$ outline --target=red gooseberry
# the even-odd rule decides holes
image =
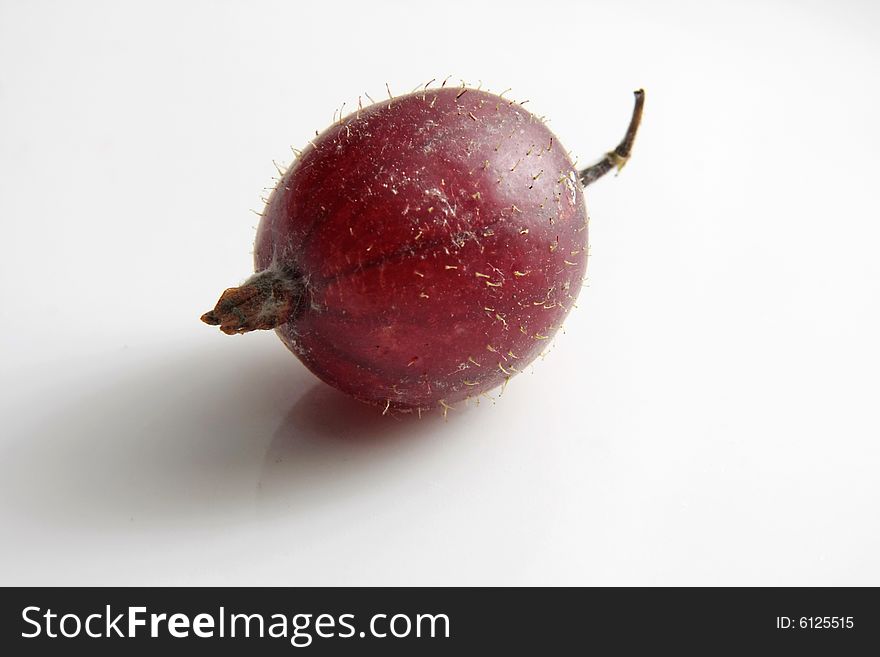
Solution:
[[[274,328],[284,343],[319,378],[362,401],[401,411],[447,408],[505,383],[544,350],[578,296],[587,264],[588,217],[581,189],[628,160],[642,113],[645,92],[636,90],[633,116],[623,141],[595,164],[578,172],[566,151],[544,123],[519,104],[476,88],[443,88],[416,92],[374,104],[340,119],[310,143],[278,181],[262,215],[255,244],[255,274],[239,287],[227,289],[203,321],[231,334]]]

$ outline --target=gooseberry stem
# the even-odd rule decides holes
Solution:
[[[620,171],[630,158],[634,141],[641,121],[645,96],[644,89],[634,91],[635,103],[629,126],[623,139],[614,150],[608,152],[596,163],[579,171],[579,178],[584,188],[588,186],[615,168]]]

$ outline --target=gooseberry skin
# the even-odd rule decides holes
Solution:
[[[518,104],[496,95],[473,89],[446,88],[415,93],[378,103],[343,118],[312,141],[278,182],[259,224],[255,247],[255,271],[283,266],[294,270],[307,282],[303,302],[292,320],[276,328],[281,340],[323,381],[359,399],[389,408],[426,409],[447,406],[498,387],[542,352],[571,308],[584,279],[587,257],[587,212],[574,163],[544,123]]]

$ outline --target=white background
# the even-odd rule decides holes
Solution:
[[[195,3],[1,2],[0,7],[0,337],[0,584],[12,584],[819,584],[880,585],[880,197],[878,193],[880,9],[872,2],[488,3],[449,2]],[[223,289],[248,275],[259,199],[281,160],[366,91],[376,98],[450,75],[528,100],[583,164],[617,143],[630,113],[633,88],[647,88],[646,120],[625,173],[588,189],[592,246],[588,284],[549,355],[510,385],[498,402],[415,423],[384,418],[321,384],[269,332],[231,338],[197,321]]]

